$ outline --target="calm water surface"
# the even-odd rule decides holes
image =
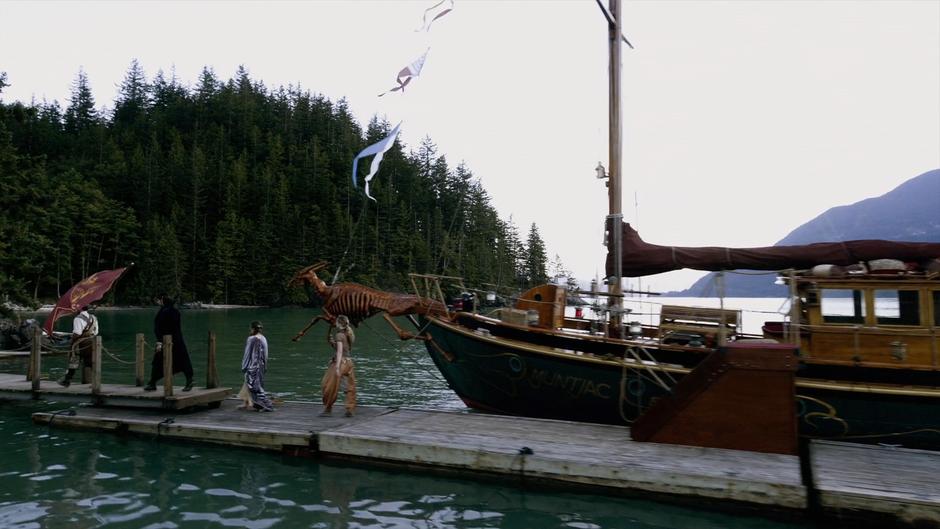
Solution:
[[[127,438],[32,425],[30,415],[33,411],[63,409],[67,405],[51,403],[0,403],[0,528],[252,528],[501,528],[512,529],[573,528],[785,528],[808,527],[750,517],[729,515],[650,502],[589,494],[528,491],[517,487],[409,473],[341,466],[244,450],[136,437]],[[239,387],[241,350],[251,319],[262,320],[272,349],[266,387],[277,399],[319,401],[319,380],[330,354],[322,322],[298,344],[288,340],[314,313],[301,309],[183,310],[183,328],[199,381],[204,379],[208,330],[218,334],[219,371],[224,385]],[[439,376],[420,343],[398,341],[381,319],[375,318],[359,327],[355,350],[361,404],[465,409]],[[113,357],[106,356],[102,364],[104,382],[133,383],[132,346],[136,332],[144,332],[151,343],[153,309],[99,311],[103,341]],[[64,358],[44,359],[43,372],[54,378],[63,372]],[[0,363],[2,372],[23,372],[23,362]]]

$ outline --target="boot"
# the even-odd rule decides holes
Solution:
[[[58,381],[58,384],[64,387],[69,387],[71,383],[71,379],[72,379],[75,373],[75,369],[68,369],[64,377]]]
[[[92,379],[92,368],[87,366],[82,368],[81,384],[90,384]]]
[[[156,389],[156,381],[152,379],[151,379],[144,388],[144,391],[155,391]]]
[[[185,386],[182,389],[182,391],[187,392],[193,389],[193,381],[192,377],[188,377],[190,378],[187,378]]]

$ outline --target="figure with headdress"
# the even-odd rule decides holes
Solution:
[[[322,415],[331,415],[333,405],[337,399],[341,384],[345,380],[346,384],[345,405],[345,417],[351,417],[355,414],[356,400],[356,383],[354,371],[354,364],[350,356],[355,336],[348,317],[340,314],[336,319],[335,325],[329,337],[329,342],[334,349],[334,353],[323,377],[321,385],[324,408]]]

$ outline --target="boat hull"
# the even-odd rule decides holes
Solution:
[[[631,424],[656,398],[666,395],[672,379],[678,380],[691,370],[691,366],[674,365],[654,370],[637,361],[624,361],[617,356],[599,351],[600,344],[592,343],[581,349],[594,349],[595,353],[549,346],[546,336],[530,341],[494,336],[488,328],[468,326],[438,318],[428,318],[422,322],[425,334],[433,338],[426,342],[430,356],[452,389],[469,407],[504,414],[612,424]],[[798,377],[796,391],[800,434],[805,437],[889,443],[918,448],[940,449],[940,390],[845,380],[826,381]],[[675,358],[674,351],[661,351],[665,357]],[[606,344],[605,348],[614,351],[614,344]],[[654,358],[659,351],[647,349]],[[568,339],[563,345],[570,346],[575,343]]]

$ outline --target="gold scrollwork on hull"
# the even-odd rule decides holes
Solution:
[[[847,422],[838,416],[838,412],[836,408],[830,404],[819,399],[803,395],[796,395],[798,402],[803,409],[803,413],[800,414],[804,422],[813,428],[819,430],[819,425],[814,421],[817,419],[825,421],[831,421],[841,426],[843,432],[836,437],[843,437],[847,435],[849,431],[849,426]],[[814,403],[821,407],[823,411],[809,411],[809,405],[806,403]]]

